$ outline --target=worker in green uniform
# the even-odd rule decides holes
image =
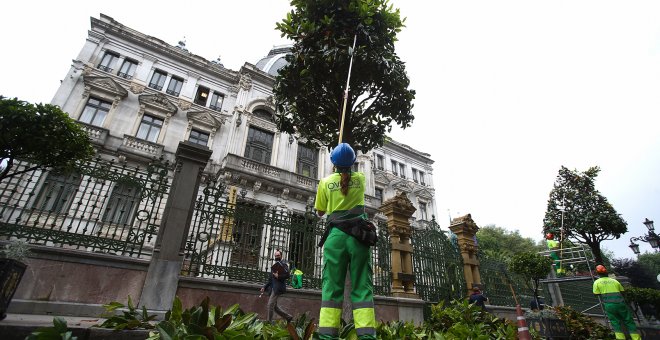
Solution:
[[[593,283],[593,293],[600,296],[609,320],[615,333],[616,339],[626,339],[625,335],[622,330],[621,325],[623,323],[629,332],[632,340],[637,340],[642,339],[637,332],[637,328],[635,324],[630,310],[625,302],[621,292],[625,291],[622,285],[615,279],[608,277],[606,268],[602,265],[597,265],[596,270],[600,277]]]
[[[558,276],[562,276],[565,272],[561,264],[560,257],[557,251],[560,245],[558,241],[554,240],[554,233],[547,233],[546,236],[547,241],[546,241],[548,249],[550,250],[550,257],[554,260],[553,267],[555,272]]]
[[[320,180],[316,197],[315,207],[320,217],[328,213],[326,232],[319,246],[323,245],[322,300],[320,312],[318,333],[321,339],[338,339],[342,308],[345,277],[348,267],[350,271],[351,283],[351,299],[353,307],[353,314],[355,329],[359,339],[376,339],[375,334],[376,321],[373,298],[372,266],[370,248],[348,233],[345,222],[360,219],[367,219],[364,209],[365,177],[363,173],[350,171],[356,159],[355,151],[347,143],[340,143],[331,153],[330,157],[336,172]]]

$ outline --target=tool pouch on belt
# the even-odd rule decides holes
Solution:
[[[331,228],[336,227],[348,234],[356,238],[358,241],[367,246],[374,246],[377,241],[376,226],[370,221],[366,220],[361,217],[355,217],[344,220],[336,220],[329,223],[326,227],[326,231],[319,246],[322,246]]]

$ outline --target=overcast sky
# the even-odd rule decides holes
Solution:
[[[602,167],[596,185],[628,223],[629,232],[620,239],[603,243],[619,257],[634,257],[628,246],[630,237],[644,234],[643,219],[660,220],[660,1],[450,1],[392,0],[406,18],[406,28],[400,33],[396,51],[407,66],[412,88],[417,91],[413,113],[417,117],[410,129],[392,131],[394,139],[433,155],[438,220],[445,229],[450,217],[470,213],[479,226],[494,224],[538,240],[542,239],[541,227],[549,193],[561,165],[583,171],[592,166]],[[121,23],[174,45],[185,37],[188,50],[212,61],[220,55],[225,66],[236,71],[246,62],[255,63],[274,45],[286,43],[273,28],[289,9],[288,0],[192,1],[86,1],[10,1],[2,6],[6,14],[0,22],[2,49],[0,56],[0,94],[35,102],[49,102],[84,42],[90,27],[90,16],[109,15]],[[642,251],[652,250],[644,243]]]

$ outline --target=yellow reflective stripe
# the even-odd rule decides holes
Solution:
[[[340,327],[340,323],[342,310],[341,308],[332,308],[322,307],[320,310],[319,323],[319,327],[338,328]]]
[[[376,326],[375,316],[375,312],[374,308],[361,308],[359,309],[353,309],[353,313],[355,328],[375,328]]]

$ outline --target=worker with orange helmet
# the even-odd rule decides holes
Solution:
[[[632,340],[637,340],[642,339],[637,332],[637,328],[630,310],[625,302],[621,293],[625,289],[616,279],[608,277],[607,269],[602,265],[596,265],[596,271],[600,278],[595,281],[593,285],[593,293],[600,297],[615,334],[616,339],[626,339],[625,335],[622,330],[621,324],[624,324],[629,332]]]
[[[553,267],[557,275],[560,276],[564,274],[564,270],[561,265],[560,257],[556,250],[559,248],[559,242],[554,239],[554,234],[550,232],[546,234],[546,242],[547,246],[550,251],[550,257],[554,260]]]

